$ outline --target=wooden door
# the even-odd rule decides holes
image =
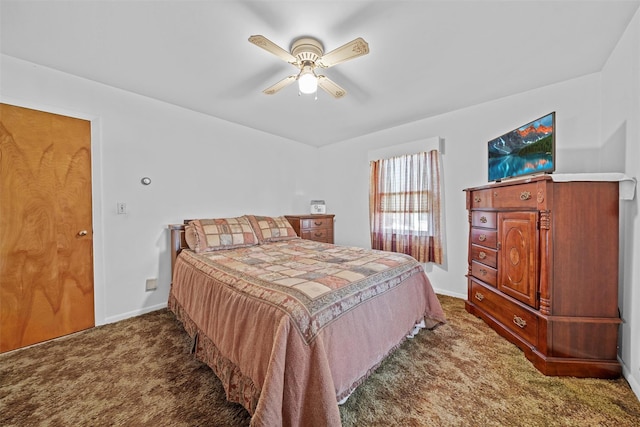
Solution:
[[[0,353],[89,328],[94,325],[91,158],[90,122],[83,120],[4,104],[0,104]]]
[[[498,289],[507,294],[533,307],[538,308],[537,288],[538,276],[537,271],[538,267],[537,260],[537,212],[499,212],[498,217],[498,232],[499,250],[498,273]]]

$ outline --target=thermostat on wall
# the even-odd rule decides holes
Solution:
[[[323,200],[312,200],[311,202],[311,206],[310,213],[313,214],[325,214],[326,212],[326,208],[325,201]]]

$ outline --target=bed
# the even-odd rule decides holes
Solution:
[[[411,257],[401,254],[340,246],[298,238],[285,218],[247,215],[241,217],[195,220],[170,226],[172,271],[173,276],[168,305],[193,340],[195,356],[211,367],[223,384],[228,400],[242,404],[251,415],[251,426],[337,426],[341,424],[338,403],[345,400],[380,364],[384,358],[421,327],[433,328],[446,321],[441,306],[421,265]]]

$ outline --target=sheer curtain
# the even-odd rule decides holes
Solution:
[[[388,251],[404,253],[412,256],[421,262],[433,262],[441,265],[443,256],[441,221],[441,179],[440,156],[437,150],[373,161],[370,164],[370,219],[372,248]]]

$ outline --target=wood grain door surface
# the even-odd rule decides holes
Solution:
[[[91,161],[91,133],[89,121],[4,104],[0,104],[0,352],[4,352],[89,328],[94,326],[93,256]]]

